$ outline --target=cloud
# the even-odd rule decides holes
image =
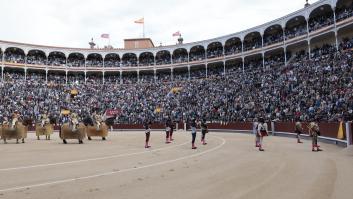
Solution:
[[[88,47],[88,42],[93,36],[100,47],[108,42],[99,38],[100,34],[108,32],[111,36],[111,42],[114,47],[123,47],[123,39],[140,37],[142,33],[142,26],[132,22],[141,17],[145,17],[145,28],[146,36],[150,37],[156,44],[162,43],[167,45],[176,43],[176,39],[171,36],[176,31],[181,31],[185,42],[193,42],[233,33],[247,29],[286,15],[303,7],[303,1],[283,0],[210,0],[197,1],[179,0],[152,0],[148,1],[136,0],[123,1],[111,0],[73,0],[69,1],[59,0],[1,0],[2,10],[0,14],[2,26],[0,33],[0,39],[19,42],[72,47]]]

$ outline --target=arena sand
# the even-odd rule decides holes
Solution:
[[[156,199],[198,199],[265,198],[300,199],[321,198],[353,199],[353,148],[342,148],[334,145],[321,143],[324,152],[311,152],[310,140],[304,140],[304,144],[297,144],[295,139],[279,137],[266,137],[264,143],[265,152],[259,152],[254,146],[254,136],[245,134],[211,133],[207,135],[208,146],[200,146],[200,134],[198,134],[198,150],[191,150],[191,135],[182,131],[175,133],[175,141],[171,144],[164,144],[164,132],[153,132],[151,138],[152,149],[144,149],[144,132],[120,132],[110,133],[106,142],[97,138],[92,141],[85,140],[83,145],[79,145],[76,140],[69,140],[69,144],[64,145],[56,133],[50,141],[43,140],[37,141],[34,134],[30,134],[25,144],[17,144],[12,140],[7,145],[0,143],[1,160],[0,167],[0,198],[70,199],[89,198]]]

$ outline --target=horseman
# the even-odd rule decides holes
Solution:
[[[8,117],[4,116],[6,117],[3,117],[2,125],[8,125],[9,123]]]
[[[47,115],[47,113],[43,112],[45,113],[41,114],[40,118],[41,122],[41,127],[44,127],[47,123],[48,125],[50,121]]]
[[[99,131],[102,123],[103,122],[103,118],[102,115],[98,114],[95,110],[92,115],[92,118],[97,126],[97,131]]]
[[[70,124],[72,125],[72,129],[73,131],[77,131],[78,126],[79,124],[78,115],[75,113],[71,113],[69,120],[70,120]]]
[[[13,130],[14,130],[16,125],[19,120],[20,116],[19,112],[16,110],[12,115],[11,119],[12,118],[10,125],[10,129]]]

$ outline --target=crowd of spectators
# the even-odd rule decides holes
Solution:
[[[173,56],[173,63],[184,63],[188,62],[188,55],[186,54],[179,54],[175,56]]]
[[[82,75],[69,75],[67,84],[62,75],[49,75],[47,84],[45,81],[45,75],[33,73],[27,75],[27,80],[24,80],[24,73],[13,72],[6,72],[0,86],[0,116],[1,120],[16,110],[26,117],[37,118],[41,112],[47,111],[53,116],[60,118],[61,109],[68,109],[78,113],[82,118],[94,109],[102,111],[109,109],[120,109],[121,113],[115,121],[121,123],[141,123],[145,117],[150,117],[157,122],[163,121],[165,117],[171,116],[176,120],[183,120],[197,116],[207,117],[208,120],[229,122],[236,121],[248,121],[260,116],[270,120],[279,120],[283,121],[296,119],[309,120],[316,118],[327,121],[336,121],[340,119],[352,119],[353,113],[353,78],[352,51],[344,47],[337,52],[332,46],[326,45],[319,48],[314,49],[309,60],[308,53],[298,53],[296,58],[285,67],[273,67],[272,64],[283,63],[283,56],[275,56],[266,63],[271,65],[271,68],[263,68],[261,59],[246,63],[247,70],[243,73],[240,65],[229,70],[224,75],[224,67],[213,66],[208,72],[207,79],[204,69],[190,71],[191,80],[187,71],[178,71],[173,74],[173,82],[170,75],[159,73],[154,80],[154,74],[141,74],[138,82],[136,74],[125,74],[120,82],[116,77],[106,77],[104,85],[100,76],[91,76],[86,79],[86,84]],[[69,92],[74,89],[78,90],[78,95],[74,96]],[[348,40],[340,46],[347,46]]]
[[[336,18],[337,22],[341,21],[353,16],[353,3],[351,3],[350,6],[344,8],[338,9],[336,11]]]
[[[66,65],[66,61],[65,57],[55,56],[50,56],[48,57],[48,61],[47,65],[52,66],[64,66]]]
[[[287,40],[297,37],[307,34],[307,28],[306,24],[301,24],[303,25],[296,26],[292,28],[289,28],[285,30],[286,40]]]
[[[283,32],[277,32],[279,33],[266,35],[264,37],[264,46],[268,46],[276,43],[283,42]]]
[[[190,62],[195,61],[201,61],[205,59],[206,58],[205,56],[205,52],[203,51],[198,51],[190,53],[189,58]]]
[[[103,61],[101,60],[95,59],[91,59],[93,60],[86,60],[86,67],[103,67]]]
[[[225,50],[225,54],[226,56],[229,55],[240,53],[242,52],[242,46],[241,44],[239,45],[233,45],[227,48],[226,46]]]
[[[245,39],[244,44],[244,51],[248,51],[253,50],[259,48],[263,47],[262,46],[262,41],[261,37],[259,38],[254,38],[251,40],[246,41]]]
[[[207,52],[207,58],[209,59],[223,56],[223,49],[222,47],[220,48],[212,49],[208,49]]]
[[[334,22],[334,20],[333,13],[328,13],[328,14],[310,18],[309,23],[309,32],[315,31],[319,29],[333,24]]]

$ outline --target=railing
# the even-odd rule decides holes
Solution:
[[[129,67],[82,67],[73,67],[57,66],[53,66],[30,64],[23,64],[7,62],[4,62],[4,66],[11,67],[23,67],[27,66],[28,69],[58,70],[79,71],[93,71],[97,72],[110,71],[131,71],[142,70],[165,69],[173,67],[174,68],[181,68],[181,67],[198,65],[215,62],[221,61],[238,58],[246,57],[258,54],[264,52],[273,50],[299,42],[305,41],[307,38],[307,34],[304,34],[297,37],[271,44],[262,48],[251,49],[247,51],[224,55],[217,57],[187,62],[157,65],[150,66],[152,65]],[[316,37],[333,30],[334,26],[332,23],[331,25],[325,26],[317,30],[311,31],[309,34],[310,37]],[[337,29],[347,26],[349,24],[353,23],[353,17],[350,17],[338,22],[337,23]]]

